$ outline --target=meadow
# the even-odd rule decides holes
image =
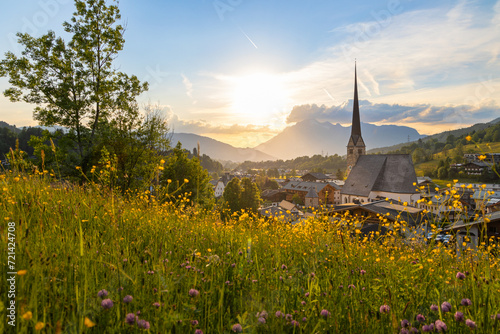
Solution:
[[[499,257],[495,243],[484,244],[475,251],[465,252],[458,257],[453,250],[437,244],[402,239],[398,234],[365,236],[359,233],[361,221],[347,215],[333,218],[318,214],[304,223],[291,226],[278,220],[270,221],[242,212],[223,222],[218,211],[200,209],[179,193],[161,201],[147,192],[121,194],[110,187],[91,182],[83,186],[60,182],[47,172],[31,173],[5,171],[0,174],[0,243],[2,279],[0,286],[0,314],[4,320],[8,314],[8,261],[9,227],[15,227],[16,315],[15,328],[2,320],[0,332],[35,333],[216,333],[410,333],[438,331],[453,333],[498,333],[500,329],[500,294]]]

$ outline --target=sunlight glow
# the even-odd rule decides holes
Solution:
[[[269,123],[269,120],[277,116],[286,109],[288,96],[287,92],[279,78],[275,75],[258,73],[240,77],[234,79],[234,88],[232,98],[232,110],[238,117],[254,124],[262,124]]]

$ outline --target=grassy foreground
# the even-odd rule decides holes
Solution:
[[[47,174],[37,175],[2,173],[0,177],[0,244],[2,279],[0,285],[0,316],[0,332],[93,333],[135,333],[145,331],[164,333],[404,333],[439,330],[454,333],[498,333],[500,329],[500,294],[499,259],[494,244],[459,258],[441,245],[409,244],[396,237],[354,238],[359,222],[348,216],[339,217],[335,222],[322,218],[311,219],[306,224],[291,226],[278,222],[271,223],[244,214],[224,224],[217,213],[198,210],[180,197],[175,203],[159,204],[146,193],[131,195],[127,198],[96,186],[83,187],[56,183]],[[15,327],[8,325],[9,286],[8,247],[10,226],[15,226],[16,316]]]

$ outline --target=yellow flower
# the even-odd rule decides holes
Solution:
[[[457,183],[458,181],[458,179],[454,179],[453,182],[453,183]]]
[[[168,178],[167,183],[171,183],[172,181],[173,180],[169,179]]]
[[[96,325],[95,323],[91,321],[88,317],[85,317],[84,324],[87,328],[90,328]]]
[[[184,183],[188,183],[190,181],[188,179],[184,179]]]
[[[35,328],[38,332],[39,331],[45,327],[45,324],[42,322],[37,322],[36,326],[35,324]]]
[[[471,141],[472,139],[472,138],[469,134],[468,137],[467,135],[465,139],[468,141]]]
[[[163,164],[165,163],[165,160],[161,159],[160,163]]]
[[[480,160],[481,160],[481,161],[486,159],[486,156],[485,155],[481,155],[477,158]]]
[[[28,320],[32,319],[32,312],[30,311],[27,312],[22,315],[22,317],[23,319]]]
[[[20,276],[22,276],[26,274],[27,272],[27,270],[20,270],[16,273]]]
[[[164,167],[163,166],[159,166],[158,169],[160,170],[164,170]]]

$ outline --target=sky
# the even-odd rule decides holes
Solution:
[[[313,119],[346,125],[351,122],[355,59],[357,66],[361,121],[377,124],[395,124],[413,127],[423,134],[431,134],[489,121],[500,116],[500,1],[363,0],[359,1],[314,0],[119,0],[122,22],[126,27],[124,48],[113,63],[117,69],[149,83],[149,90],[137,99],[142,108],[150,104],[163,111],[172,131],[200,134],[240,147],[254,147],[268,140],[289,126],[306,119]],[[73,0],[16,0],[2,3],[0,15],[0,58],[8,51],[21,52],[15,35],[18,31],[40,36],[52,30],[68,39],[61,24],[71,19],[74,8]],[[0,119],[18,127],[38,125],[32,118],[33,105],[11,102],[0,94]],[[0,78],[0,92],[9,87],[8,78]]]

